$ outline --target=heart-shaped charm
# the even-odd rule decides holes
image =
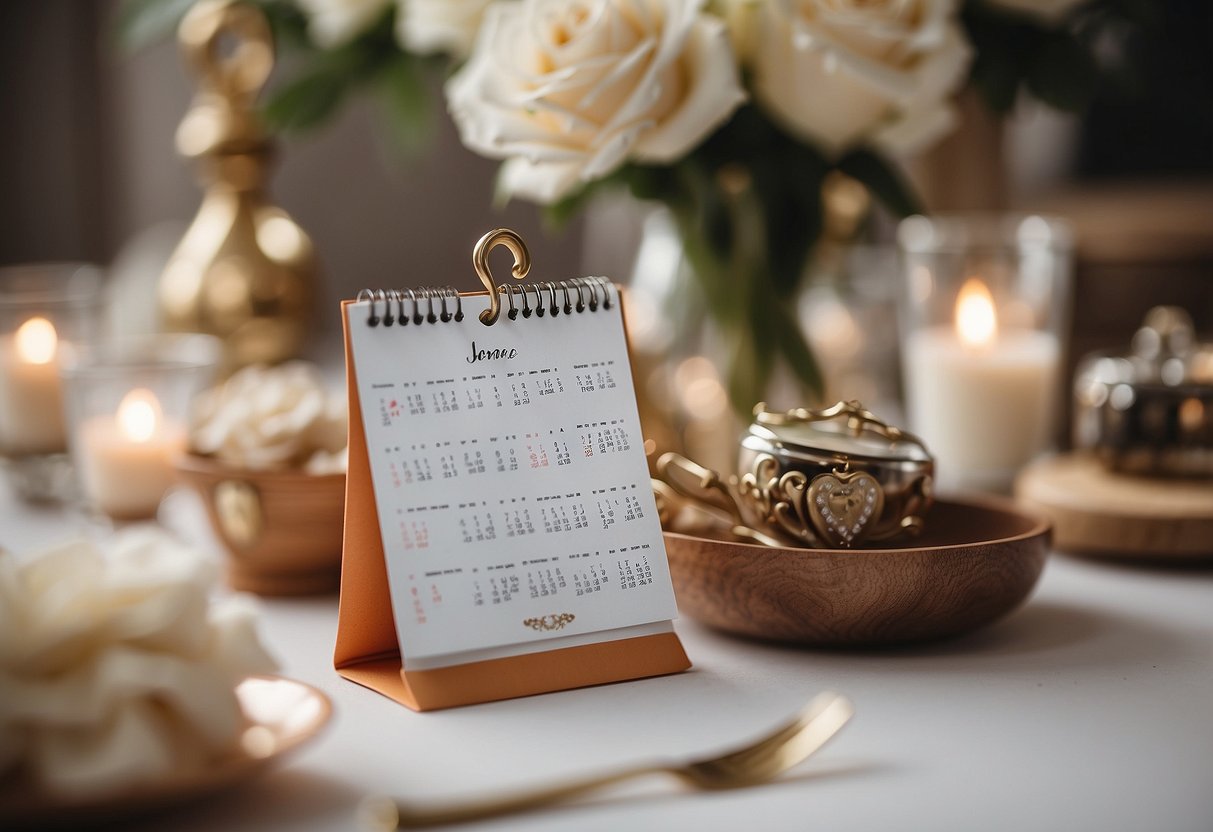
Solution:
[[[815,527],[822,537],[833,547],[849,548],[859,544],[879,520],[883,509],[883,489],[874,477],[864,472],[834,473],[820,474],[812,480],[807,495],[808,509]]]

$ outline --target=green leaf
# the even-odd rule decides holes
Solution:
[[[768,163],[761,160],[752,167],[753,187],[760,205],[764,229],[766,261],[771,282],[780,297],[789,297],[799,286],[809,255],[821,232],[823,219],[821,190],[828,167],[816,154],[799,154]]]
[[[430,110],[431,103],[421,65],[406,53],[400,53],[397,58],[386,65],[381,71],[376,84],[383,111],[395,145],[406,155],[416,155],[432,139],[433,125]]]
[[[1026,62],[1034,51],[1043,32],[1032,17],[1010,10],[998,8],[984,2],[967,2],[961,10],[961,18],[973,47],[975,57],[970,72],[970,78],[990,108],[997,113],[1006,113],[1014,106],[1026,69]]]
[[[630,164],[620,170],[616,175],[628,188],[634,198],[644,201],[661,201],[671,205],[672,209],[677,210],[673,203],[680,202],[680,188],[677,175],[671,166],[661,166]]]
[[[1093,57],[1085,45],[1068,33],[1057,33],[1046,38],[1033,55],[1027,71],[1026,81],[1030,90],[1045,103],[1062,110],[1077,111],[1085,109],[1094,97],[1098,82],[1098,69]]]
[[[866,149],[858,149],[844,156],[837,164],[838,169],[860,182],[891,211],[898,216],[903,217],[922,212],[919,201],[908,184],[892,164],[876,152]]]
[[[735,411],[742,416],[751,413],[755,404],[763,398],[777,363],[777,344],[769,322],[769,308],[760,285],[742,287],[742,296],[738,300],[746,306],[743,325],[733,331],[734,350],[728,373],[727,385],[730,401]]]
[[[272,31],[276,46],[281,50],[289,49],[295,51],[315,51],[316,47],[311,40],[308,31],[308,19],[306,14],[295,4],[295,0],[258,0],[258,4],[266,15]]]
[[[114,21],[114,33],[120,48],[128,52],[138,51],[173,35],[181,20],[196,0],[123,0],[118,7]]]
[[[979,53],[973,64],[970,74],[971,80],[981,94],[987,106],[997,114],[1007,114],[1014,106],[1021,80],[1021,72],[1015,61],[999,60],[992,56]]]
[[[820,399],[824,391],[824,385],[820,366],[799,324],[794,307],[780,304],[775,314],[775,322],[774,327],[782,355],[790,370],[807,391],[816,399]]]
[[[323,69],[309,72],[290,82],[270,96],[263,109],[264,116],[273,129],[286,131],[300,131],[316,127],[333,115],[342,101],[349,81],[346,76]]]
[[[604,191],[623,186],[622,170],[608,177],[588,183],[559,201],[541,208],[545,224],[552,231],[559,231],[580,214],[592,200]]]

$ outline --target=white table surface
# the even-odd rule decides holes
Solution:
[[[823,751],[776,784],[737,792],[698,795],[660,779],[620,789],[596,802],[468,827],[487,830],[858,830],[1062,830],[1213,831],[1213,570],[1147,569],[1053,557],[1028,605],[987,630],[959,640],[891,652],[827,652],[755,643],[719,634],[683,618],[676,626],[695,667],[685,674],[420,715],[338,677],[331,667],[337,598],[263,601],[263,636],[289,676],[317,686],[334,700],[335,718],[322,736],[283,766],[240,789],[138,824],[136,829],[211,830],[334,830],[355,828],[355,806],[369,792],[418,799],[452,799],[610,768],[643,758],[692,755],[736,744],[782,720],[816,692],[827,688],[850,695],[858,711],[852,723]],[[90,527],[67,512],[29,509],[0,488],[0,546],[19,552],[47,545]],[[174,494],[162,514],[173,527],[213,550],[199,507],[189,495]]]

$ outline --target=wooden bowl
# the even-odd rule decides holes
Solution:
[[[883,646],[959,635],[986,625],[1009,613],[1024,601],[1039,579],[1049,546],[1050,526],[1045,519],[1019,512],[1009,501],[989,499],[978,502],[937,501],[928,519],[927,528],[912,548],[836,550],[779,548],[666,532],[665,537],[673,583],[680,610],[698,621],[729,632],[750,637],[823,646]]]
[[[334,591],[339,585],[344,515],[345,474],[312,475],[297,471],[257,471],[230,467],[203,456],[187,455],[176,460],[178,476],[202,497],[212,528],[228,552],[227,579],[233,588],[265,595],[305,595]]]

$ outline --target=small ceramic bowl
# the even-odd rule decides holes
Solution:
[[[884,646],[953,636],[973,631],[1006,615],[1026,599],[1040,576],[1049,546],[1050,528],[1048,521],[1022,512],[1009,501],[988,499],[977,502],[935,501],[931,522],[911,548],[825,549],[778,548],[671,532],[664,534],[679,610],[693,619],[728,632],[756,638],[824,646]]]
[[[212,527],[229,554],[227,565],[228,583],[235,589],[266,595],[305,595],[334,591],[339,584],[344,514],[345,474],[313,475],[298,471],[260,471],[234,468],[200,455],[185,455],[177,460],[178,477],[201,496]]]

